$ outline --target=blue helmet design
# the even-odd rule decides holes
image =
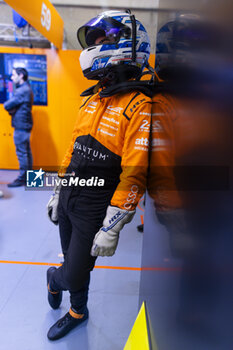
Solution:
[[[127,79],[138,76],[147,64],[150,53],[150,43],[148,35],[143,25],[128,12],[114,11],[106,11],[92,19],[83,26],[79,28],[77,35],[79,42],[83,49],[80,58],[80,63],[84,76],[88,79],[100,80],[105,77],[108,73],[115,70],[119,74],[124,73]]]

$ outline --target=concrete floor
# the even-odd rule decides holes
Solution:
[[[0,200],[0,319],[1,338],[0,350],[47,350],[51,349],[88,350],[119,350],[123,349],[137,315],[138,311],[140,271],[128,269],[124,270],[107,268],[105,267],[141,267],[142,234],[137,231],[136,226],[141,223],[140,218],[142,211],[138,211],[133,221],[125,227],[121,234],[120,240],[116,254],[110,258],[98,258],[96,264],[100,268],[95,268],[92,274],[88,306],[90,314],[89,321],[62,339],[54,342],[47,340],[47,332],[53,323],[67,312],[69,308],[69,296],[67,292],[64,293],[62,305],[58,310],[52,310],[47,303],[46,272],[49,264],[56,264],[62,261],[61,251],[59,241],[58,228],[48,220],[46,212],[46,204],[52,192],[46,191],[26,191],[24,187],[9,189],[6,184],[17,177],[17,171],[0,170],[0,189],[5,195]]]

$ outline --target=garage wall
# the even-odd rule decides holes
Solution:
[[[33,158],[34,158],[34,168],[42,167],[45,168],[58,166],[61,162],[70,139],[78,109],[81,100],[80,93],[89,86],[94,84],[84,79],[79,63],[79,57],[80,51],[59,51],[48,49],[7,48],[0,47],[0,53],[44,54],[47,56],[48,102],[48,106],[33,106],[33,115],[34,125],[31,138]],[[9,114],[4,109],[2,104],[0,104],[0,168],[17,169],[18,165],[13,140],[13,131]]]

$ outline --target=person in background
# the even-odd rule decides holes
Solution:
[[[12,126],[14,129],[14,142],[15,144],[17,157],[19,162],[20,170],[19,176],[11,183],[8,184],[8,187],[15,187],[24,186],[26,183],[26,171],[32,169],[32,156],[30,144],[30,136],[33,124],[32,117],[33,93],[29,83],[28,82],[28,73],[25,68],[17,67],[12,70],[11,79],[15,85],[16,88],[13,96],[3,104],[6,111],[10,114],[12,119],[11,122]]]

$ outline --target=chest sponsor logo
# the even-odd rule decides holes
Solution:
[[[123,109],[122,107],[118,107],[108,106],[106,110],[106,113],[114,115],[120,115],[120,113],[121,113]]]
[[[108,116],[104,116],[101,118],[107,121],[111,122],[117,125],[119,125],[119,121],[118,121],[113,118],[107,117]]]
[[[91,101],[93,102],[88,103],[87,108],[86,106],[85,112],[93,114],[96,110],[97,102]]]
[[[106,127],[116,131],[118,130],[118,128],[114,126],[106,124],[107,123],[101,122],[100,123],[100,124]]]
[[[98,130],[99,132],[107,135],[111,137],[115,137],[116,135],[111,133],[111,132],[108,131],[101,128],[98,128]]]
[[[79,154],[83,156],[83,158],[89,159],[93,161],[96,159],[102,160],[104,161],[110,156],[106,154],[101,152],[101,151],[95,149],[87,146],[85,145],[83,145],[76,141],[74,144],[73,149],[73,150],[77,150]]]

